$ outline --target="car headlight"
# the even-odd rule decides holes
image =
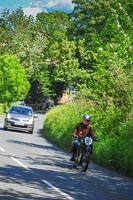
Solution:
[[[30,118],[29,121],[30,124],[34,123],[33,122],[33,118]]]
[[[11,119],[11,115],[9,114],[7,114],[6,118],[7,120]]]

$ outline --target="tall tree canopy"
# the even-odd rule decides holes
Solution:
[[[31,88],[27,97],[28,101],[33,101],[38,102],[43,101],[48,97],[53,97],[57,98],[62,95],[63,91],[67,89],[72,82],[76,87],[76,93],[88,96],[94,100],[100,102],[108,102],[113,98],[112,102],[116,104],[121,101],[124,102],[125,100],[121,100],[122,96],[122,90],[127,92],[127,97],[133,87],[128,82],[132,76],[132,50],[133,18],[132,14],[133,6],[133,1],[119,0],[108,1],[96,0],[91,1],[85,0],[72,0],[75,5],[73,12],[69,14],[62,12],[38,13],[36,19],[25,16],[23,10],[20,8],[11,13],[7,10],[4,11],[0,20],[0,53],[4,55],[6,53],[15,54],[24,68],[27,77],[31,84]],[[121,78],[121,83],[126,81],[130,87],[122,86],[119,85]],[[118,75],[116,80],[116,74]]]
[[[0,56],[0,102],[5,103],[5,102],[9,104],[17,100],[24,99],[26,96],[28,92],[30,86],[28,80],[27,80],[25,75],[25,71],[15,56],[9,55],[3,55],[5,56]]]

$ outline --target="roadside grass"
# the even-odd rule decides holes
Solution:
[[[73,103],[64,105],[60,105],[56,106],[50,110],[46,113],[43,126],[44,134],[46,138],[66,151],[70,152],[71,147],[72,143],[72,138],[71,133],[74,126],[82,120],[82,115],[86,113],[90,114],[92,119],[91,123],[97,136],[100,140],[100,142],[94,142],[93,161],[107,168],[112,169],[128,176],[133,177],[133,136],[132,132],[133,128],[133,121],[132,116],[128,121],[124,122],[120,110],[112,107],[106,108],[106,111],[102,112],[91,102],[83,100],[83,101]]]
[[[78,123],[79,123],[82,118],[82,115],[85,113],[90,113],[90,110],[88,106],[89,105],[89,101],[86,105],[86,102],[82,101],[82,102],[79,103],[79,102],[73,104],[59,105],[53,108],[45,115],[44,128],[44,133],[47,138],[54,143],[58,145],[65,150],[69,152],[71,147],[72,140],[71,131],[72,133],[72,128]]]

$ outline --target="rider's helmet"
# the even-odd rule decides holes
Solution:
[[[89,121],[91,118],[89,114],[84,114],[82,118]]]
[[[82,123],[86,126],[87,126],[90,120],[90,115],[88,114],[84,114],[82,118],[83,119]]]

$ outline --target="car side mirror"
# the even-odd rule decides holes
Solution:
[[[4,113],[8,114],[7,113],[9,112],[5,110],[4,109]]]

